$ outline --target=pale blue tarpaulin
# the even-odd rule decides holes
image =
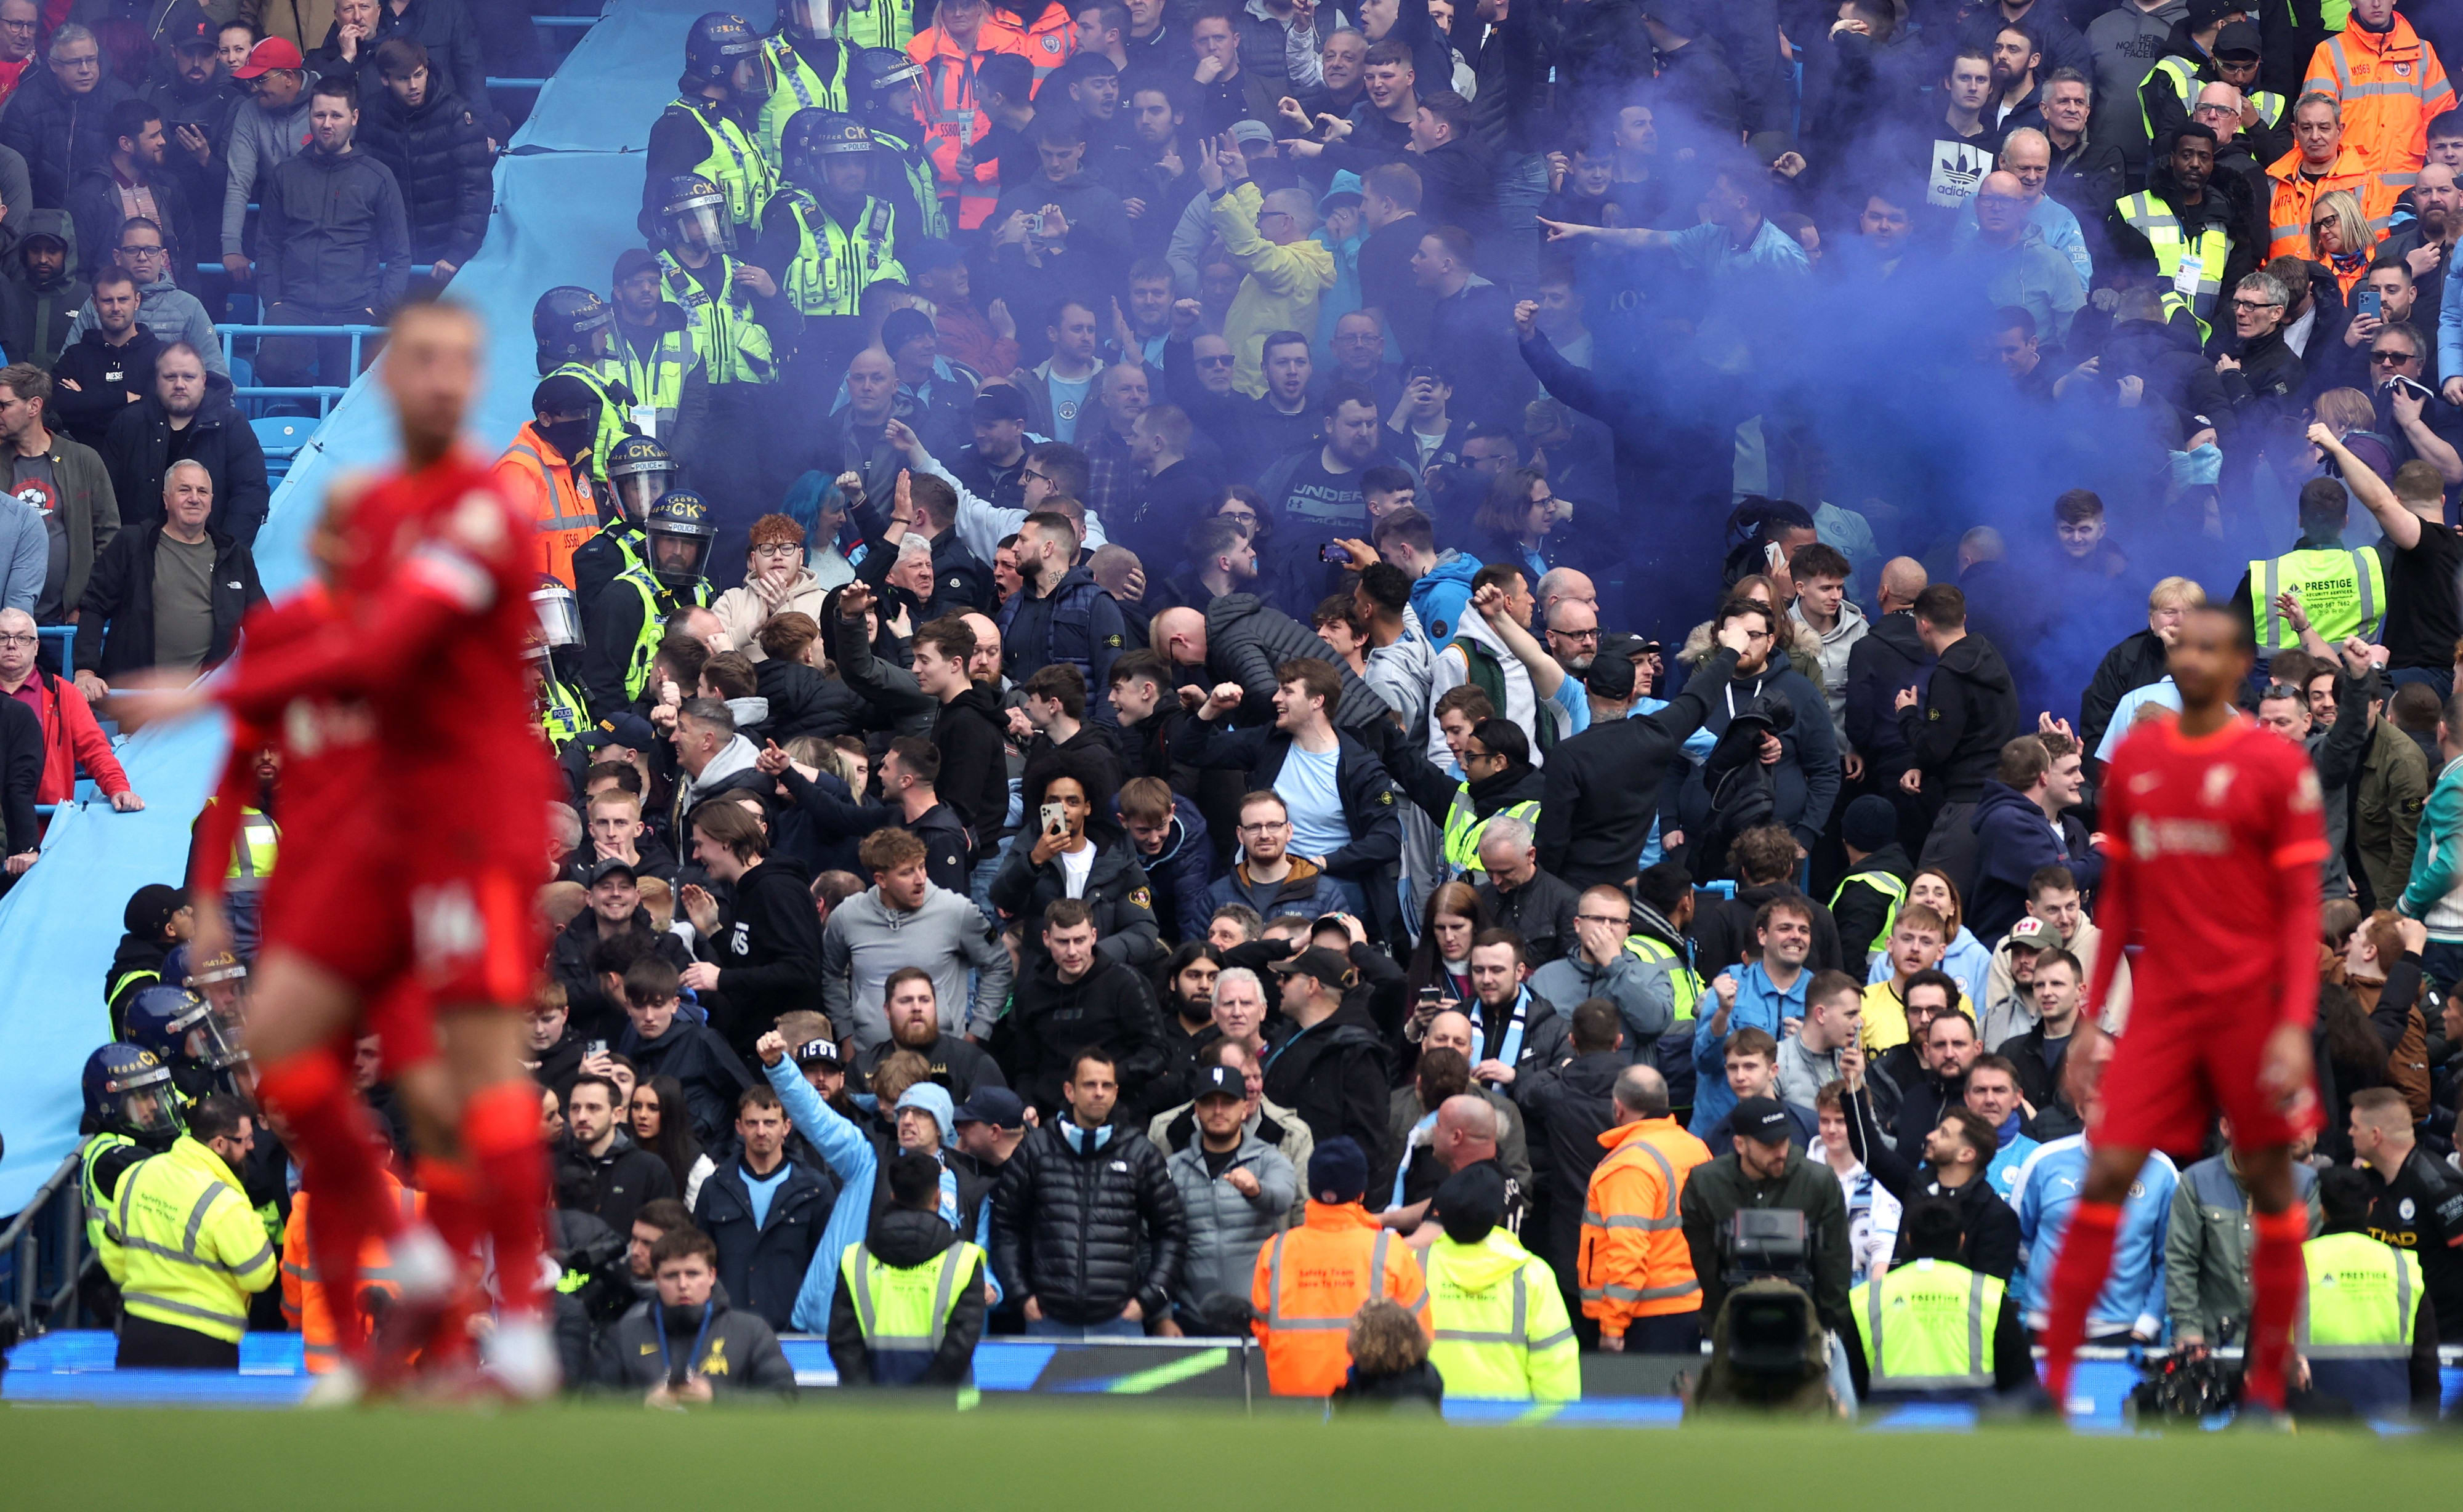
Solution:
[[[191,823],[221,768],[225,735],[218,723],[140,733],[119,752],[147,810],[120,816],[102,807],[62,810],[47,833],[44,857],[0,905],[0,1216],[14,1212],[76,1143],[81,1064],[109,1034],[101,998],[103,975],[118,942],[124,901],[142,884],[182,880]],[[484,245],[452,285],[452,296],[480,310],[489,326],[489,386],[469,437],[473,448],[492,457],[529,418],[528,398],[537,378],[528,317],[543,290],[567,283],[605,292],[618,252],[641,243],[636,224],[649,127],[675,92],[686,28],[706,8],[696,0],[610,0],[607,14],[556,71],[496,172],[494,214]],[[395,443],[389,406],[371,379],[357,384],[321,426],[273,497],[272,516],[255,544],[264,584],[278,596],[305,576],[304,537],[338,469],[389,465]],[[286,833],[285,848],[313,846],[316,837]]]

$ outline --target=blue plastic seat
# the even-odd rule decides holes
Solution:
[[[261,446],[270,461],[277,457],[287,461],[296,455],[316,429],[316,423],[312,417],[270,416],[252,420],[251,425]]]

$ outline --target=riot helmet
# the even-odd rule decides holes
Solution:
[[[736,13],[712,11],[696,18],[687,35],[685,78],[692,84],[723,84],[736,94],[761,97],[769,93],[769,68],[761,53],[760,39],[747,21]],[[749,59],[754,63],[749,84],[738,69]]]
[[[702,580],[716,533],[706,500],[692,490],[677,489],[664,494],[652,507],[644,526],[648,541],[647,557],[651,572],[663,585],[687,589]]]
[[[566,362],[594,363],[609,356],[613,349],[613,310],[594,292],[576,286],[560,286],[547,291],[534,304],[533,322],[540,372],[546,373]]]
[[[868,131],[850,115],[817,109],[798,110],[786,123],[781,140],[782,166],[788,182],[810,193],[860,198],[866,188],[861,173],[845,173],[847,163],[861,171],[868,166],[873,144]],[[833,166],[841,170],[833,176]]]
[[[659,228],[662,239],[671,248],[688,248],[713,254],[731,251],[733,226],[723,192],[709,179],[697,173],[670,177],[661,203]]]
[[[115,1041],[92,1052],[85,1066],[82,1080],[84,1110],[83,1133],[114,1133],[159,1152],[185,1131],[170,1071],[155,1054],[138,1046]]]
[[[536,619],[536,630],[528,639],[528,648],[532,655],[543,657],[559,648],[578,648],[587,644],[574,591],[559,580],[543,573],[530,597]]]
[[[627,520],[637,525],[644,522],[654,502],[672,487],[681,470],[664,447],[647,436],[627,436],[610,451],[607,466],[608,481]]]

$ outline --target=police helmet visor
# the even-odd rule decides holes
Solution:
[[[669,210],[668,222],[676,245],[706,253],[716,253],[731,249],[731,223],[724,212],[724,201],[713,198],[689,201]],[[599,338],[603,345],[606,339],[603,333]]]
[[[125,1086],[117,1095],[117,1119],[123,1130],[138,1136],[174,1134],[184,1131],[174,1090],[167,1072],[155,1067],[153,1076],[142,1085]]]
[[[781,0],[779,7],[779,21],[785,30],[808,36],[827,36],[834,31],[838,6],[835,0]]]
[[[737,97],[766,99],[776,88],[775,73],[771,58],[756,46],[730,59],[730,88]]]
[[[663,465],[617,473],[611,480],[616,496],[627,518],[637,523],[646,520],[651,505],[670,488],[673,477],[672,468]]]
[[[653,525],[648,529],[650,562],[654,574],[666,583],[688,584],[701,578],[712,540],[707,535],[668,529]]]
[[[576,598],[571,591],[558,585],[539,589],[530,595],[537,620],[539,644],[548,648],[578,647],[586,643]]]
[[[180,1053],[191,1063],[224,1070],[249,1058],[241,1044],[235,1004],[229,1010],[218,1009],[210,1003],[200,999],[190,1010],[172,1021],[169,1027],[173,1042],[180,1047]]]

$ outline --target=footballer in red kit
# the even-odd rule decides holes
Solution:
[[[2094,1097],[2087,1175],[2055,1264],[2044,1343],[2047,1392],[2063,1406],[2077,1349],[2110,1267],[2125,1201],[2152,1150],[2195,1150],[2217,1112],[2231,1119],[2235,1167],[2256,1209],[2245,1398],[2257,1413],[2281,1411],[2301,1292],[2307,1219],[2291,1177],[2292,1144],[2319,1124],[2310,1039],[2318,982],[2319,863],[2326,854],[2319,781],[2304,748],[2249,722],[2234,703],[2255,662],[2250,619],[2208,605],[2186,615],[2167,663],[2183,701],[2178,718],[2136,729],[2121,745],[2105,775],[2099,842],[2108,854],[2097,913],[2103,937],[2084,1012],[2091,1026],[2125,950],[2134,949],[2132,1011]]]

